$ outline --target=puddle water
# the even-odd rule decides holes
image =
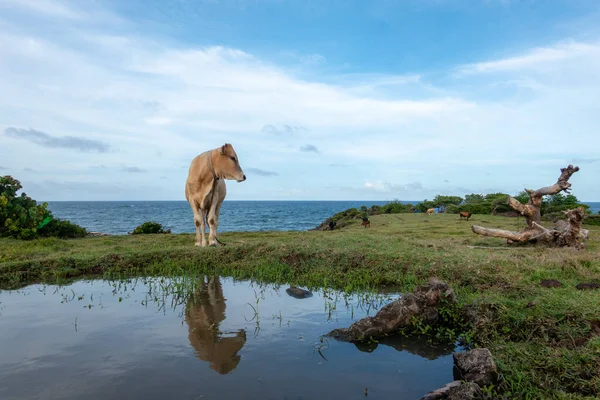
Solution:
[[[334,328],[345,327],[367,315],[374,315],[378,309],[398,296],[344,296],[335,292],[315,292],[312,297],[300,299],[289,296],[282,287],[214,277],[197,284],[194,290],[183,289],[184,285],[165,279],[140,279],[122,282],[96,280],[76,282],[67,286],[33,285],[16,291],[0,291],[0,399],[218,399],[416,399],[452,380],[452,347],[437,347],[404,338],[390,338],[377,344],[357,346],[322,337]]]

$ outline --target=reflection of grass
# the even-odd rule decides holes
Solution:
[[[227,247],[195,249],[193,235],[150,235],[88,238],[65,241],[47,240],[25,242],[0,239],[0,288],[18,287],[32,281],[63,282],[88,275],[119,279],[138,276],[167,276],[174,279],[151,279],[152,291],[145,300],[160,303],[164,309],[185,302],[187,289],[203,274],[219,274],[241,279],[252,279],[258,290],[271,290],[258,282],[288,283],[313,289],[319,287],[348,292],[396,289],[401,292],[410,291],[433,275],[448,282],[457,292],[461,305],[476,303],[480,309],[477,325],[467,334],[476,344],[489,346],[498,361],[505,379],[505,389],[532,398],[580,398],[600,395],[600,341],[598,337],[587,340],[591,331],[589,321],[600,318],[599,291],[579,291],[574,288],[578,282],[600,280],[600,227],[586,226],[591,235],[587,250],[508,247],[504,240],[477,236],[470,231],[472,223],[513,230],[522,229],[522,219],[491,216],[467,222],[454,215],[437,214],[433,216],[403,214],[370,216],[371,228],[365,229],[356,224],[336,231],[224,233],[220,235]],[[546,289],[539,286],[540,279],[557,279],[566,285],[556,289]],[[373,315],[387,300],[357,306]]]
[[[328,361],[326,357],[324,356],[323,352],[323,348],[327,348],[329,346],[329,342],[328,339],[327,339],[322,336],[321,335],[319,342],[314,345],[314,350],[326,361]]]
[[[255,292],[255,301],[256,307],[254,306],[250,303],[245,303],[248,305],[252,308],[253,312],[253,316],[249,320],[245,317],[247,321],[252,321],[254,320],[256,325],[255,327],[254,336],[257,337],[260,331],[260,318],[258,310],[258,306],[260,298],[256,293],[256,290]]]

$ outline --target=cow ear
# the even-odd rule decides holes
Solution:
[[[226,144],[222,146],[220,150],[220,154],[223,155],[225,154],[227,144]]]

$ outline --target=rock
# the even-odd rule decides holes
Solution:
[[[307,298],[312,296],[312,294],[310,291],[295,287],[291,287],[287,289],[286,288],[286,293],[292,297],[299,299]]]
[[[589,290],[600,289],[600,284],[596,283],[580,283],[576,285],[576,289],[581,290]]]
[[[447,399],[449,391],[454,388],[461,386],[462,382],[460,381],[453,381],[440,388],[428,393],[419,400],[432,400]]]
[[[462,382],[457,380],[427,394],[419,400],[460,400],[483,399],[483,394],[480,387],[476,384],[471,382]]]
[[[448,392],[447,399],[450,400],[462,400],[483,399],[483,394],[480,387],[476,383],[470,382],[464,382],[459,385],[451,388]]]
[[[549,288],[553,287],[556,288],[563,286],[563,284],[557,280],[551,279],[543,279],[540,284],[542,287]]]
[[[465,352],[453,354],[454,362],[454,380],[463,380],[475,383],[482,387],[495,384],[498,378],[498,369],[489,350],[485,348],[479,348]]]
[[[387,334],[391,334],[411,324],[413,317],[417,317],[427,324],[431,324],[437,322],[439,318],[439,306],[442,301],[456,303],[456,296],[449,285],[432,277],[427,285],[417,288],[414,293],[405,296],[383,307],[375,316],[364,318],[354,323],[348,328],[336,329],[328,333],[328,336],[333,337],[339,340],[352,342],[365,340],[371,337],[377,338]]]

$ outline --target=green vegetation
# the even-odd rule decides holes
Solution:
[[[584,225],[589,225],[600,226],[600,215],[590,215],[586,217],[583,222]]]
[[[51,212],[47,209],[47,203],[43,203],[39,205],[25,193],[17,194],[22,188],[21,182],[9,176],[2,176],[0,179],[0,237],[10,237],[25,240],[30,240],[39,237],[45,237],[74,238],[86,236],[87,233],[85,229],[68,221],[58,219],[54,219]]]
[[[460,305],[443,310],[445,323],[441,329],[424,326],[416,321],[412,331],[448,339],[460,338],[471,345],[489,347],[498,362],[504,381],[495,391],[518,398],[574,399],[597,398],[600,394],[600,339],[595,323],[600,317],[600,290],[578,290],[574,287],[581,282],[598,282],[600,275],[600,228],[591,225],[587,250],[525,246],[508,247],[503,240],[474,235],[470,229],[471,224],[452,214],[429,216],[421,214],[382,214],[370,216],[372,228],[364,229],[355,223],[333,231],[230,233],[220,234],[228,246],[215,248],[196,248],[191,234],[132,235],[65,240],[50,238],[28,241],[0,238],[0,288],[15,288],[34,281],[63,282],[89,275],[108,278],[217,274],[266,282],[288,283],[311,288],[324,287],[353,292],[361,290],[387,290],[410,291],[433,276],[448,282],[457,294]],[[478,223],[518,231],[524,227],[521,219],[487,215],[473,217]],[[541,279],[557,279],[564,285],[557,288],[540,287]]]
[[[152,221],[148,221],[138,226],[133,230],[132,234],[164,234],[171,233],[170,229],[164,231],[162,224]]]
[[[335,229],[340,229],[358,222],[363,218],[373,215],[424,212],[430,208],[442,208],[444,213],[455,214],[466,210],[473,214],[488,215],[519,216],[507,203],[509,195],[504,193],[478,194],[473,193],[464,197],[454,196],[437,195],[432,201],[426,200],[415,205],[402,203],[398,200],[394,200],[383,206],[374,205],[370,207],[363,206],[359,209],[353,208],[337,213],[322,223],[316,230],[328,230],[330,222],[335,222]],[[543,199],[541,210],[543,220],[554,222],[559,219],[564,219],[564,211],[582,206],[588,215],[590,206],[580,203],[576,196],[570,194],[566,195],[560,193]],[[523,191],[512,197],[525,205],[529,200],[529,195]],[[585,224],[590,225],[597,224],[595,215],[587,218]]]

